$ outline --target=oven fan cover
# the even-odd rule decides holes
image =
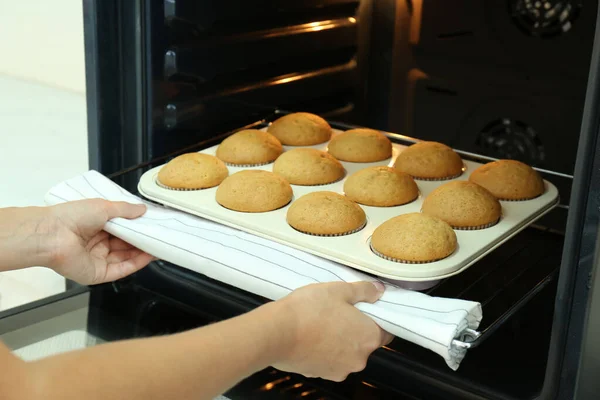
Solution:
[[[486,125],[479,133],[477,137],[477,145],[482,153],[491,157],[502,159],[514,159],[519,160],[534,166],[538,166],[543,163],[545,156],[544,146],[537,132],[533,127],[522,121],[510,118],[499,118]]]
[[[509,12],[514,22],[521,31],[531,36],[545,38],[549,38],[565,34],[571,30],[575,21],[578,17],[581,11],[582,5],[582,0],[509,0]]]

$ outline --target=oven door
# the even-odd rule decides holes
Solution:
[[[426,18],[445,16],[443,2],[425,2],[329,0],[268,1],[114,0],[84,0],[90,156],[90,165],[134,193],[141,173],[177,154],[208,147],[240,127],[264,123],[275,117],[277,109],[306,110],[325,115],[338,128],[361,125],[387,130],[402,128],[405,133],[443,141],[465,149],[503,157],[539,141],[529,132],[512,135],[521,125],[509,119],[502,133],[518,140],[507,148],[490,129],[478,132],[487,135],[482,142],[480,136],[426,137],[432,132],[444,132],[432,125],[437,114],[450,121],[456,107],[469,115],[478,101],[477,88],[459,91],[429,80],[436,67],[447,65],[448,81],[469,82],[459,75],[470,56],[454,65],[433,50],[416,49],[408,55],[399,51],[397,37],[415,39],[405,28],[420,13],[424,26],[439,27],[439,23],[425,25]],[[563,204],[538,226],[529,228],[462,274],[433,289],[429,294],[478,300],[483,304],[485,340],[471,350],[458,372],[449,371],[434,354],[400,339],[372,356],[366,370],[342,385],[310,380],[333,399],[378,398],[461,399],[586,398],[585,393],[597,393],[598,379],[593,379],[599,355],[595,340],[598,327],[596,263],[600,169],[598,151],[598,43],[596,39],[583,115],[577,107],[571,107],[569,123],[583,119],[577,155],[568,153],[573,137],[565,138],[565,153],[577,161],[573,176],[553,157],[546,177],[561,187]],[[266,300],[170,264],[156,263],[130,278],[91,290],[99,309],[125,313],[125,318],[149,318],[157,333],[177,331],[243,313]],[[120,294],[153,298],[139,310],[118,310]],[[423,81],[423,75],[393,73],[392,68],[405,68],[417,60],[421,66],[433,65],[431,75]],[[442,27],[458,37],[482,39],[475,29],[463,36],[455,23]],[[561,114],[561,102],[548,102],[542,108],[546,114]],[[164,302],[186,310],[153,314]],[[531,157],[534,163],[540,161],[539,145],[534,152],[516,153],[516,158]],[[535,102],[538,84],[519,93]],[[458,4],[446,12],[458,21],[463,15]],[[297,384],[279,373],[271,371],[277,382]],[[275,392],[261,391],[252,398],[271,398]],[[494,65],[499,60],[485,56],[483,64]],[[437,14],[423,6],[437,3]],[[579,79],[581,102],[586,86]],[[497,107],[510,112],[510,102]],[[446,34],[435,36],[440,40],[449,40]],[[548,81],[557,78],[548,72]],[[399,120],[397,112],[408,117]],[[429,110],[425,119],[420,111]]]

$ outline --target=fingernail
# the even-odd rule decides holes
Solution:
[[[372,281],[373,285],[375,286],[378,291],[383,293],[385,291],[385,287],[383,283],[379,281]]]

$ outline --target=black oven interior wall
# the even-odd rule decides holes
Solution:
[[[149,120],[153,131],[147,151],[150,158],[166,154],[210,136],[260,119],[275,109],[311,111],[332,119],[370,126],[423,139],[441,141],[459,149],[498,158],[516,158],[540,168],[572,175],[594,31],[597,2],[580,0],[535,2],[527,0],[454,1],[451,6],[442,0],[330,0],[201,2],[197,1],[147,1],[151,29],[147,51],[151,60],[151,88],[147,91],[152,100]]]
[[[148,1],[151,33],[148,49],[151,59],[152,104],[149,113],[152,132],[148,150],[150,158],[169,153],[201,140],[264,118],[276,109],[309,111],[340,121],[360,123],[360,103],[367,86],[360,78],[359,49],[367,49],[371,3],[357,0],[235,1],[219,2],[179,1]]]
[[[516,158],[537,167],[572,175],[580,128],[595,26],[597,2],[584,0],[548,1],[519,0],[453,1],[451,5],[442,0],[397,1],[396,28],[392,65],[393,71],[391,112],[388,119],[389,129],[422,139],[442,141],[456,148],[497,158]],[[566,199],[569,193],[561,193]]]

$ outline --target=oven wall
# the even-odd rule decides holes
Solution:
[[[347,0],[246,1],[236,0],[220,2],[177,0],[175,1],[146,1],[150,29],[147,48],[151,65],[148,93],[152,93],[148,123],[152,130],[148,147],[148,157],[164,155],[201,140],[261,119],[278,109],[315,112],[327,118],[354,123],[361,122],[362,106],[367,81],[360,78],[362,63],[368,50],[371,1]]]
[[[572,175],[580,128],[596,19],[597,0],[566,1],[492,0],[486,1],[456,0],[450,5],[444,0],[397,1],[392,62],[392,93],[387,127],[393,131],[424,139],[442,141],[456,148],[497,158],[516,158],[537,167]]]

